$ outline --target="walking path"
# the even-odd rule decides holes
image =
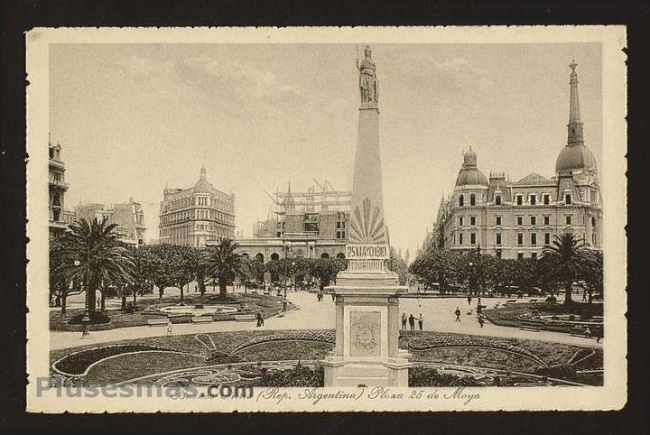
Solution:
[[[516,328],[498,326],[487,322],[482,329],[475,317],[476,298],[472,299],[471,307],[475,313],[471,315],[466,314],[469,308],[467,301],[456,298],[444,299],[425,299],[405,298],[400,300],[400,312],[417,317],[422,313],[424,320],[424,330],[475,335],[536,340],[596,348],[602,348],[602,343],[596,343],[594,339],[547,331],[529,331]],[[324,295],[322,302],[318,302],[315,294],[304,292],[288,292],[288,298],[299,308],[288,312],[282,317],[274,317],[266,319],[264,329],[285,330],[302,329],[335,329],[335,316],[334,303],[329,295]],[[88,337],[81,338],[81,332],[50,332],[50,349],[54,350],[78,346],[124,340],[161,336],[167,335],[167,327],[140,326],[102,331],[92,331]],[[173,324],[173,335],[250,330],[257,330],[256,322],[225,321],[206,324]],[[455,322],[454,312],[457,306],[462,310],[461,322]],[[502,299],[492,298],[483,300],[490,306],[499,301],[504,302],[507,298]]]

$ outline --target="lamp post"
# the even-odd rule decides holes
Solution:
[[[471,260],[469,263],[470,271],[470,278],[469,283],[470,289],[469,287],[469,292],[470,296],[472,294],[472,290],[474,279],[474,264]]]
[[[88,286],[89,282],[85,282],[86,286],[87,286],[86,291],[84,307],[84,314],[81,320],[82,324],[82,338],[89,335],[89,325],[91,321],[89,314],[89,304],[90,300],[89,293],[92,290]],[[74,264],[75,268],[80,266],[80,261],[75,259]]]

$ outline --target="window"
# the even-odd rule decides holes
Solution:
[[[459,234],[459,245],[462,245],[463,243],[463,234],[461,234],[463,233]]]
[[[531,246],[536,246],[537,244],[537,240],[536,233],[531,233],[530,238],[531,242]]]
[[[516,198],[516,204],[518,205],[522,205],[523,203],[523,196],[521,195],[517,195]]]
[[[549,225],[550,223],[550,216],[547,215],[543,217],[544,226],[545,225]]]
[[[464,197],[465,196],[461,195],[459,197],[459,206],[464,206]]]
[[[464,219],[461,215],[459,218],[459,226],[463,226],[463,221]]]
[[[572,216],[570,215],[566,215],[566,225],[571,225],[572,223]]]
[[[470,241],[471,245],[475,245],[476,243],[476,235],[475,233],[471,233],[470,236]]]
[[[519,246],[523,245],[523,233],[518,233],[517,236],[517,243]]]
[[[546,245],[550,245],[550,233],[544,233],[544,244]]]
[[[496,235],[496,245],[501,245],[501,235],[502,234],[498,233]]]
[[[595,246],[596,246],[596,244],[597,238],[596,233],[592,233],[592,245]]]
[[[502,225],[502,220],[501,216],[496,216],[496,225],[498,226]]]
[[[499,195],[498,194],[495,198],[495,204],[497,205],[501,205],[501,196]]]
[[[341,222],[339,221],[337,221],[336,226],[337,229],[340,229],[341,227]]]
[[[597,222],[595,217],[593,217],[591,218],[592,226],[593,227],[597,226],[596,225],[596,221]]]
[[[543,197],[543,201],[544,205],[549,205],[550,203],[550,195],[548,194],[544,194]]]
[[[475,226],[476,224],[476,218],[475,216],[471,216],[470,219],[470,224],[471,226]]]
[[[476,204],[476,198],[475,194],[471,194],[470,197],[470,206],[475,206]]]
[[[596,192],[595,190],[591,190],[590,192],[591,196],[591,201],[592,203],[596,203]]]
[[[536,216],[530,216],[530,225],[536,225]]]
[[[521,216],[517,216],[517,225],[521,226],[522,224],[523,226],[523,217]]]
[[[529,200],[530,204],[532,205],[536,205],[536,195],[532,194],[534,195],[530,195]]]
[[[565,204],[568,205],[572,204],[572,199],[571,195],[567,194],[566,196],[565,194]]]
[[[519,259],[523,259],[524,258],[524,254],[522,252],[518,252],[517,254],[517,258]]]
[[[533,259],[537,259],[537,254],[538,253],[534,252],[532,253],[531,254],[531,258]]]

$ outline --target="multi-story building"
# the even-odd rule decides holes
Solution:
[[[91,221],[95,219],[100,220],[107,220],[108,224],[117,224],[116,231],[119,235],[121,240],[129,245],[140,246],[144,244],[146,228],[144,220],[144,213],[141,204],[130,197],[128,203],[123,203],[107,205],[96,203],[91,203],[79,204],[75,209],[74,220],[80,220],[85,219]]]
[[[65,218],[64,205],[64,200],[65,194],[69,186],[65,181],[65,165],[62,159],[62,148],[60,144],[53,145],[50,141],[48,144],[49,152],[49,228],[51,233],[64,230],[67,226]]]
[[[517,181],[508,180],[503,173],[490,173],[489,179],[478,168],[476,153],[470,149],[464,156],[464,160],[456,181],[453,193],[441,202],[429,243],[438,248],[461,249],[475,249],[504,258],[535,258],[541,254],[544,247],[552,243],[554,236],[569,232],[573,233],[594,249],[600,249],[602,241],[602,206],[595,158],[584,142],[578,94],[578,81],[575,62],[570,65],[570,108],[567,145],[562,148],[556,161],[556,174],[550,179],[536,173],[532,173]]]
[[[351,201],[351,191],[337,191],[327,181],[317,189],[312,186],[305,192],[292,192],[290,183],[286,192],[276,192],[274,196],[270,195],[273,209],[272,214],[267,220],[255,223],[254,238],[240,238],[236,241],[241,247],[240,252],[245,256],[258,259],[263,262],[291,257],[318,258],[345,258],[345,244],[348,237],[349,216]]]
[[[186,189],[174,188],[164,188],[163,199],[160,206],[159,243],[163,243],[199,247],[206,246],[207,240],[217,240],[221,238],[234,238],[235,222],[234,204],[235,200],[234,194],[227,194],[214,188],[212,184],[206,179],[206,168],[201,168],[200,177],[194,186]]]

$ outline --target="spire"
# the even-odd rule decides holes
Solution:
[[[578,90],[578,80],[576,70],[577,65],[574,59],[570,65],[571,70],[570,79],[570,107],[568,129],[568,146],[578,145],[584,143],[583,134],[583,124],[580,119],[580,108]]]
[[[200,177],[201,179],[205,179],[206,177],[206,170],[204,166],[202,165],[200,172]]]
[[[287,197],[286,195],[285,201],[286,211],[294,211],[295,209],[295,201],[292,194],[290,180],[288,184]]]

